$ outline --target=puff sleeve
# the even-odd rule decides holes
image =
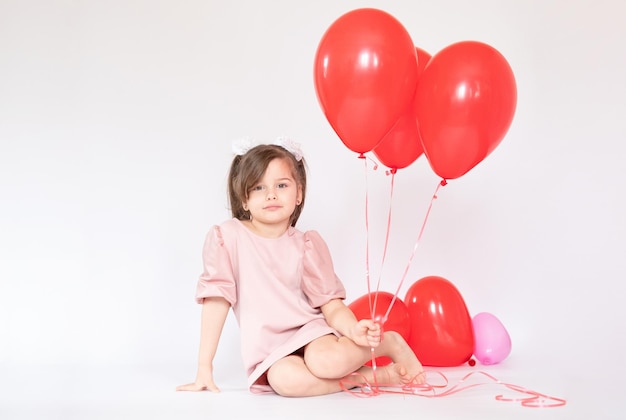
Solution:
[[[317,231],[307,231],[304,235],[304,249],[302,289],[312,307],[316,308],[321,306],[336,298],[345,299],[346,295],[345,289],[335,272],[331,256],[327,245]]]
[[[201,304],[205,298],[210,297],[223,297],[233,306],[237,299],[237,289],[230,256],[225,246],[222,233],[219,226],[213,226],[209,231],[206,236],[202,254],[203,264],[203,271],[198,280],[196,291],[196,301]]]

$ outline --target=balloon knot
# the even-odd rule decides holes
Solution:
[[[364,159],[367,157],[362,153],[361,152],[358,156],[359,159]]]
[[[446,179],[442,179],[440,183],[441,186],[443,186],[447,185],[447,183]]]

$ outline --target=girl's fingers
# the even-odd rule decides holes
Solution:
[[[181,385],[176,388],[176,391],[199,391],[203,390],[207,388],[206,386],[201,386],[194,383],[190,383],[190,384]]]

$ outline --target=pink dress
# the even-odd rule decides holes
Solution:
[[[253,233],[237,219],[231,219],[210,229],[206,237],[203,252],[204,270],[197,284],[196,299],[199,304],[207,297],[224,297],[231,305],[240,329],[242,358],[247,371],[249,388],[252,393],[273,392],[265,378],[266,371],[275,362],[301,348],[313,340],[324,335],[338,333],[327,324],[319,307],[335,298],[346,299],[345,289],[335,272],[327,245],[316,231],[302,232],[292,227],[279,238],[264,238]]]

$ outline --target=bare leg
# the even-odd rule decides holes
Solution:
[[[332,379],[342,378],[362,368],[364,364],[372,358],[371,348],[359,346],[346,337],[338,337],[331,335],[327,335],[314,340],[305,347],[304,358],[307,367],[316,377]],[[393,374],[401,374],[400,383],[423,383],[423,367],[408,344],[396,331],[386,331],[380,345],[375,349],[374,357],[387,356],[394,362]]]
[[[376,383],[375,379],[380,383],[393,384],[401,383],[407,371],[399,364],[395,364],[377,368],[375,378],[373,369],[364,365],[356,371],[357,375],[347,378],[321,378],[314,375],[308,368],[302,356],[290,355],[278,361],[268,370],[267,377],[269,385],[280,395],[288,397],[302,397],[322,395],[339,392],[345,389],[342,385],[342,380],[349,379],[350,387]]]

